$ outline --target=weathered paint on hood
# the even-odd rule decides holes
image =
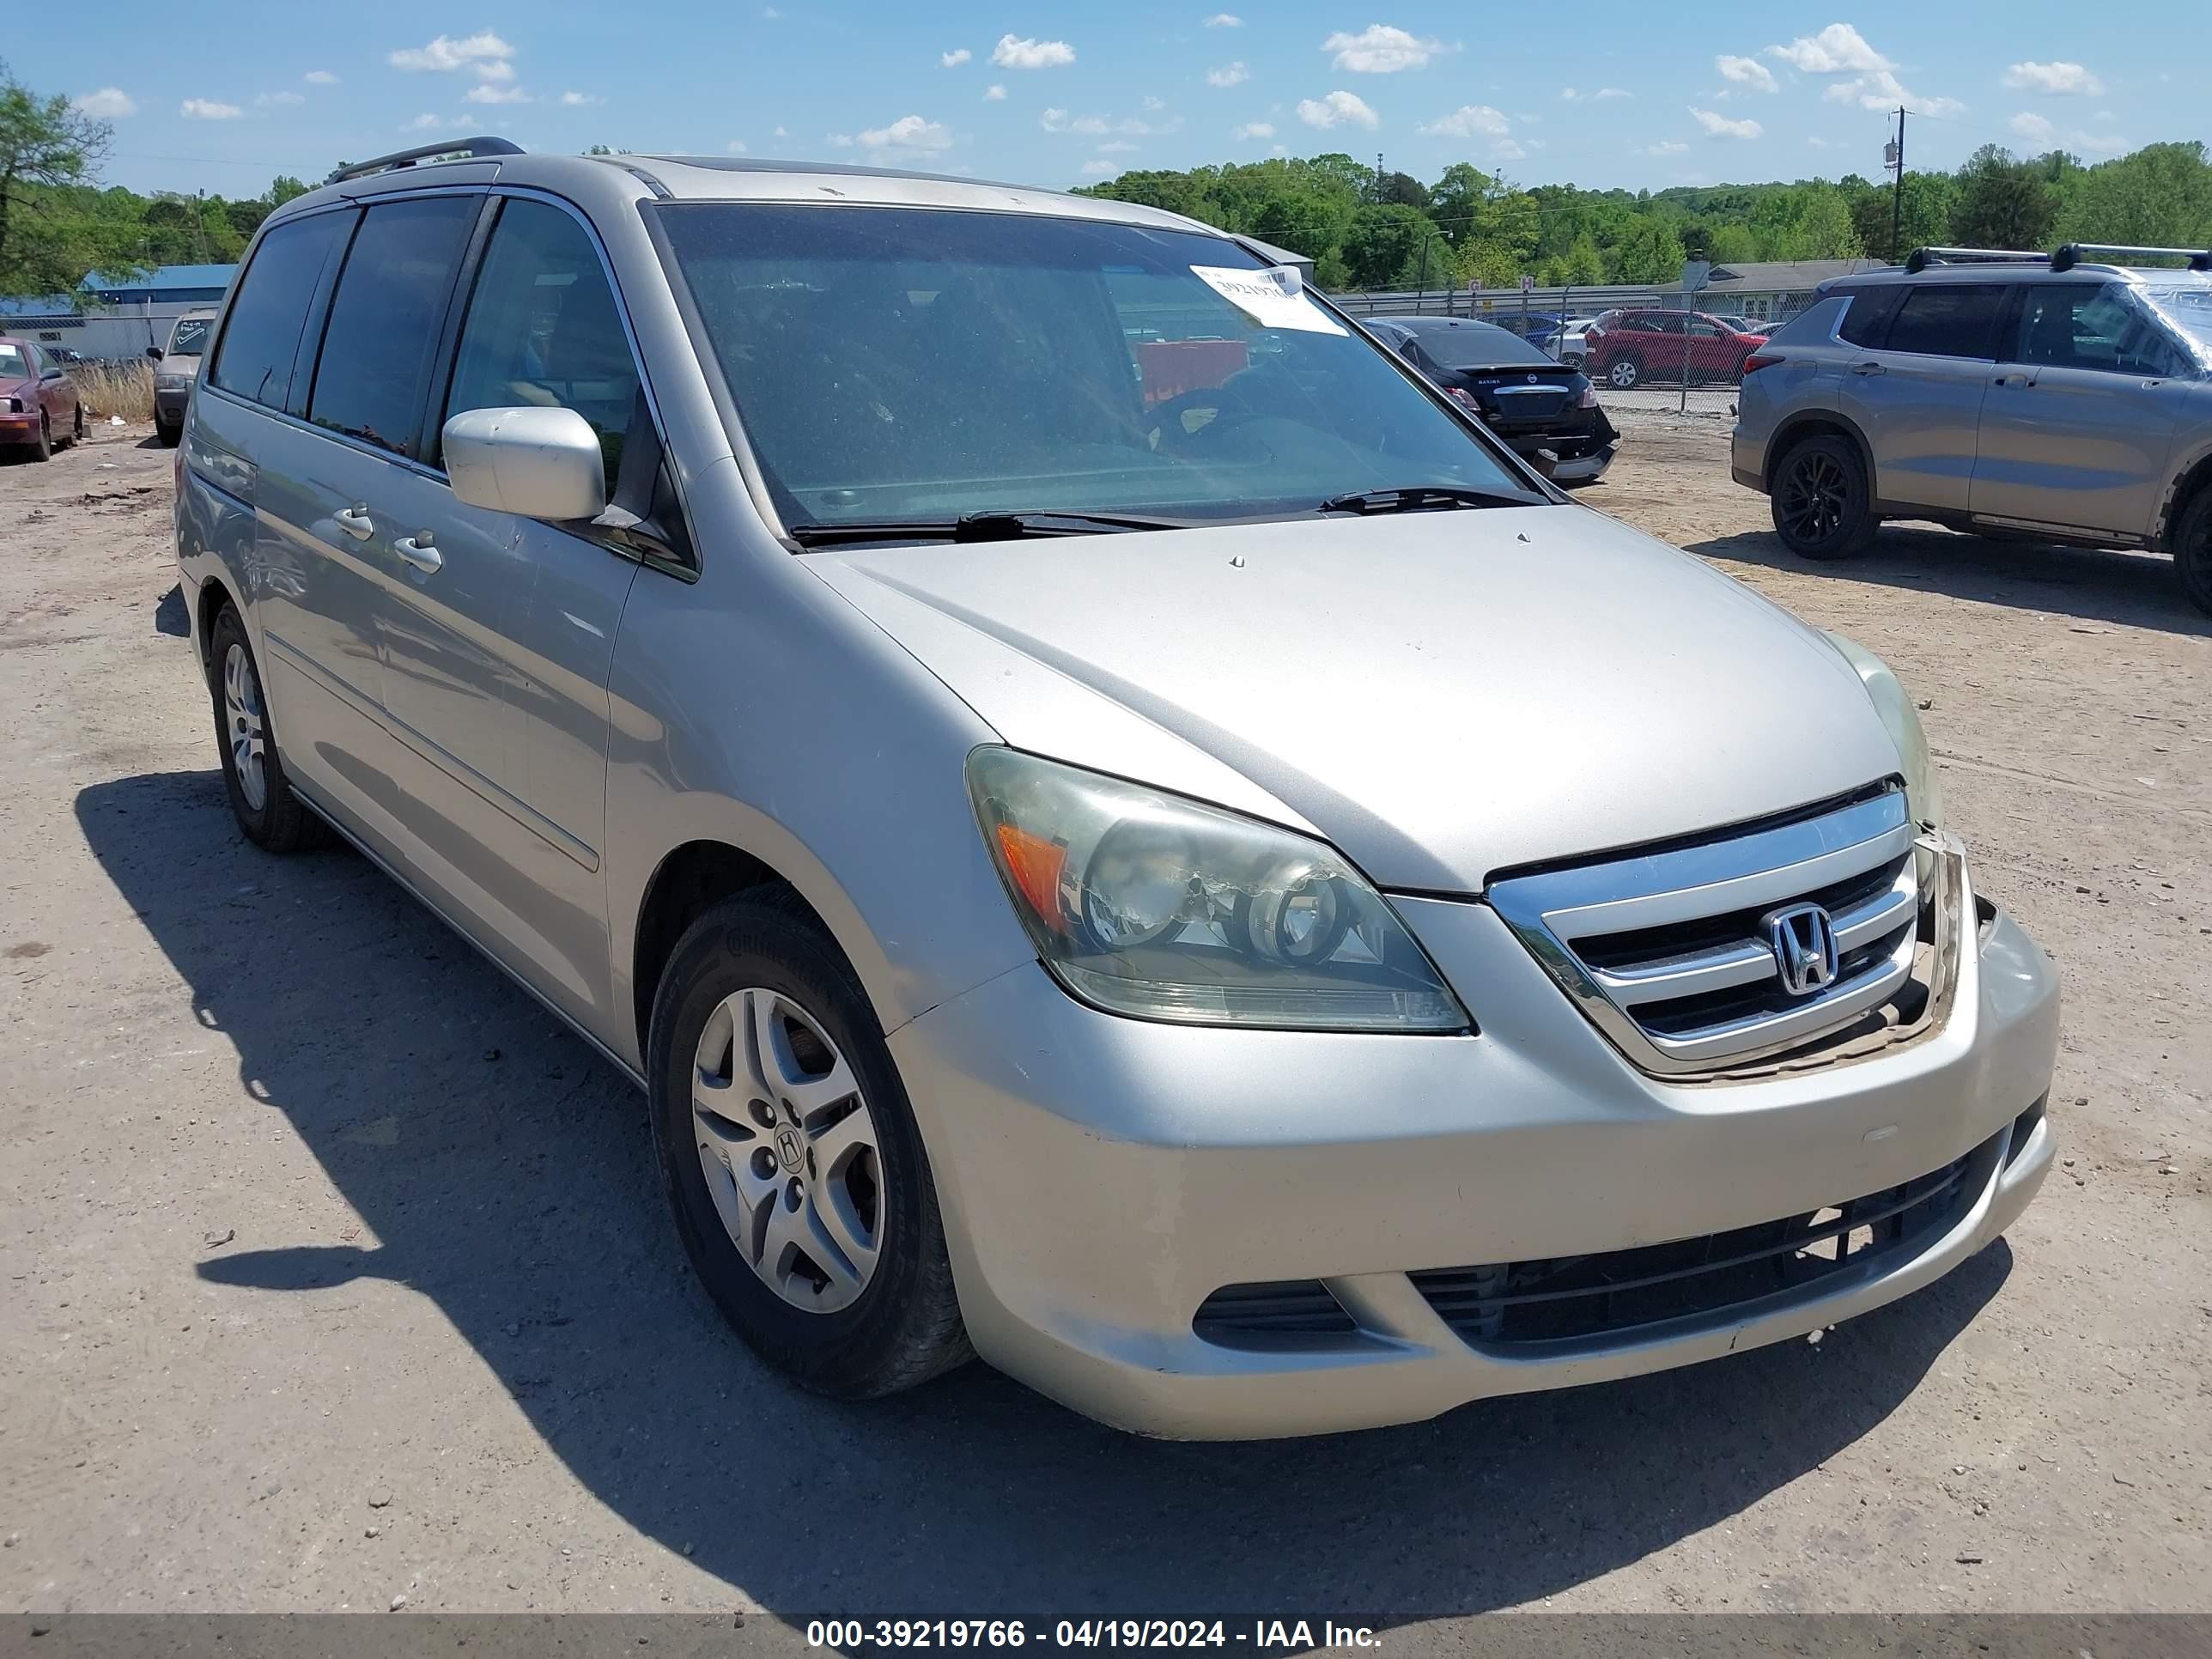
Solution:
[[[1758,594],[1594,510],[1557,505],[965,545],[922,545],[812,554],[808,565],[915,654],[1013,745],[1318,830],[1385,887],[1472,892],[1498,869],[1699,831],[1816,801],[1895,772],[1899,757],[1855,672],[1817,634]]]

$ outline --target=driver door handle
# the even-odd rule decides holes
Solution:
[[[353,506],[338,510],[333,515],[333,521],[344,532],[357,540],[367,540],[374,534],[374,528],[366,504],[357,503]]]
[[[1998,374],[1994,378],[1993,384],[1999,386],[2012,387],[2032,387],[2033,384],[2033,377],[2022,373],[2007,373]]]
[[[1881,375],[1887,373],[1885,365],[1877,361],[1865,361],[1852,365],[1851,373],[1863,376]]]
[[[425,574],[434,573],[442,567],[442,556],[431,542],[429,532],[425,532],[417,536],[397,538],[392,544],[399,557],[414,568]]]

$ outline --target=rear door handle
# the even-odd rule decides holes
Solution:
[[[393,544],[394,549],[403,561],[423,574],[434,573],[442,567],[442,557],[426,532],[418,536],[398,538]]]
[[[374,527],[366,505],[358,503],[351,507],[341,509],[333,514],[333,520],[340,528],[357,540],[368,540],[374,532]]]
[[[1886,366],[1878,362],[1868,361],[1852,364],[1851,372],[1857,375],[1867,376],[1886,374]]]
[[[2032,386],[2033,382],[2030,376],[2024,374],[2000,374],[1994,378],[1993,384],[2001,386]]]

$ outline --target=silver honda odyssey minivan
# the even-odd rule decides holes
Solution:
[[[481,139],[353,167],[271,215],[250,250],[189,406],[178,470],[177,548],[231,802],[245,835],[274,854],[340,835],[428,905],[642,1088],[681,1241],[720,1310],[769,1364],[828,1394],[882,1395],[980,1356],[1077,1409],[1148,1434],[1218,1437],[1311,1433],[1425,1418],[1479,1397],[1644,1373],[1804,1334],[1902,1297],[1966,1261],[2020,1214],[2047,1171],[2058,992],[2052,964],[1973,884],[1910,700],[1877,659],[1563,495],[1317,295],[1281,252],[1152,209],[964,179],[717,160],[533,156]]]

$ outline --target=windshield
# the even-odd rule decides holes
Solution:
[[[2191,343],[2201,363],[2212,364],[2212,286],[2142,289],[2143,297]]]
[[[1205,520],[1310,511],[1341,493],[1431,484],[1537,495],[1460,422],[1413,386],[1370,341],[1312,302],[1249,277],[1263,265],[1224,238],[1115,223],[960,210],[708,203],[659,209],[675,261],[690,290],[777,508],[787,526],[938,521],[992,512],[1104,512]]]
[[[0,380],[19,380],[27,377],[30,372],[27,362],[21,348],[12,343],[0,344]]]
[[[1534,363],[1553,368],[1555,361],[1545,352],[1505,330],[1487,324],[1470,323],[1455,326],[1425,328],[1414,331],[1422,348],[1441,366],[1455,368],[1511,363]]]
[[[210,318],[189,318],[179,320],[173,329],[167,355],[172,356],[204,355],[214,319]]]

